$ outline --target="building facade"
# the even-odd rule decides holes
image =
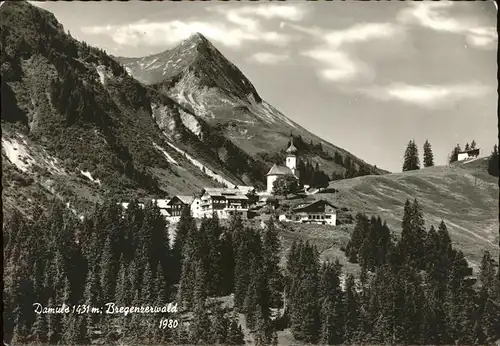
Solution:
[[[460,161],[466,160],[468,159],[475,158],[479,156],[480,150],[478,147],[477,149],[475,149],[459,152],[458,155],[457,160]]]
[[[235,214],[239,214],[244,219],[246,219],[248,215],[248,197],[239,190],[235,189],[209,188],[205,188],[200,199],[200,217],[211,217],[214,213],[221,219],[226,219]]]
[[[273,165],[267,175],[267,186],[266,193],[271,194],[273,190],[273,185],[276,180],[281,176],[288,175],[292,175],[298,180],[299,178],[297,168],[297,164],[298,156],[297,158],[298,151],[294,145],[292,140],[290,145],[286,152],[286,159],[285,166],[277,165]]]
[[[302,204],[292,209],[291,212],[281,215],[280,214],[279,220],[282,221],[319,224],[336,225],[337,214],[336,210],[337,208],[330,203],[324,200],[318,200],[311,203],[306,204]]]

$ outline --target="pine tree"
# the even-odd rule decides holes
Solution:
[[[193,344],[208,344],[213,338],[212,334],[211,336],[212,328],[211,323],[205,303],[200,300],[198,300],[195,306],[194,311],[192,324],[190,326],[190,339]]]
[[[425,141],[423,149],[424,151],[424,167],[429,167],[434,166],[434,161],[433,154],[431,146],[427,139],[426,142]]]
[[[499,163],[499,159],[498,146],[495,144],[492,152],[488,160],[488,173],[493,176],[498,177],[499,177],[499,170],[500,172]]]
[[[228,345],[243,345],[245,344],[244,337],[241,327],[237,322],[235,317],[233,317],[231,322],[230,325],[228,333],[227,342]]]
[[[103,296],[104,301],[109,302],[114,298],[115,284],[116,282],[114,272],[114,267],[113,252],[111,243],[111,239],[108,237],[104,246],[103,251],[100,267],[101,279],[101,285]]]
[[[418,153],[418,149],[416,145],[414,140],[413,140],[408,143],[408,144],[405,152],[403,166],[402,170],[405,171],[416,170],[420,169],[420,162]]]
[[[228,319],[224,316],[224,312],[220,305],[217,305],[214,310],[212,323],[213,329],[213,338],[212,343],[222,344],[226,344],[228,336],[230,324]]]
[[[38,314],[35,323],[33,327],[33,332],[35,339],[35,341],[41,344],[43,344],[47,342],[48,332],[49,332],[48,328],[48,324],[47,317],[45,314]]]
[[[458,153],[461,152],[461,148],[459,144],[457,144],[453,150],[449,159],[449,162],[450,164],[456,162],[458,159]]]
[[[467,151],[471,150],[470,149],[469,143],[466,143],[464,150]]]
[[[271,296],[271,305],[276,307],[280,305],[281,301],[282,281],[279,266],[280,241],[279,238],[278,231],[272,218],[270,218],[266,224],[263,237],[262,245],[264,270],[266,278],[265,279],[268,284],[268,288],[267,289]]]
[[[476,149],[476,145],[477,145],[475,141],[476,140],[472,140],[470,147],[470,150],[472,150]]]
[[[497,265],[489,252],[485,251],[481,264],[479,277],[481,285],[479,292],[479,302],[480,319],[479,324],[483,338],[482,343],[494,343],[500,336],[500,314],[500,307],[498,303],[500,302],[500,286],[497,280],[495,268]]]
[[[182,212],[179,222],[177,224],[176,234],[173,245],[172,250],[172,259],[174,272],[172,274],[173,282],[179,282],[181,274],[184,261],[183,253],[186,242],[190,233],[194,229],[196,229],[196,225],[189,208],[184,208]]]
[[[351,274],[349,274],[346,280],[345,299],[346,304],[344,340],[345,343],[350,344],[354,343],[358,339],[359,327],[360,313],[359,298],[356,290],[354,276]]]
[[[407,200],[404,207],[404,213],[402,223],[402,229],[401,238],[398,244],[398,254],[403,261],[411,266],[415,266],[418,268],[423,268],[424,264],[425,247],[426,239],[426,233],[424,227],[424,221],[421,209],[416,199],[412,203],[408,200]]]

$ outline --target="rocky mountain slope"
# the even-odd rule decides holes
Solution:
[[[252,84],[235,65],[225,58],[219,50],[201,34],[195,34],[172,49],[158,54],[140,58],[129,58],[117,57],[131,76],[170,97],[188,109],[200,119],[220,130],[222,134],[243,149],[246,153],[260,157],[265,153],[275,152],[277,148],[285,147],[292,133],[295,137],[300,136],[305,143],[321,144],[327,155],[319,156],[315,153],[302,153],[306,158],[318,163],[322,170],[329,173],[343,173],[346,168],[335,163],[333,159],[335,151],[344,157],[349,156],[356,165],[375,174],[386,172],[371,166],[347,152],[319,138],[288,118],[261,98]],[[192,118],[186,121],[191,128],[198,128],[197,121]],[[198,132],[199,137],[203,139],[203,133]]]
[[[252,85],[236,67],[228,61],[202,35],[196,35],[170,51],[142,59],[119,59],[125,67],[103,51],[73,39],[51,13],[22,1],[4,3],[0,8],[0,19],[2,152],[4,209],[17,208],[28,211],[32,204],[50,195],[56,195],[77,209],[84,208],[83,204],[94,203],[109,193],[125,199],[134,196],[161,196],[198,191],[201,187],[237,184],[253,184],[263,187],[266,172],[273,162],[257,153],[285,146],[291,132],[315,143],[323,143],[323,158],[310,154],[328,172],[345,170],[333,161],[335,151],[370,169],[375,173],[384,172],[368,165],[345,151],[323,141],[292,122],[261,99]]]

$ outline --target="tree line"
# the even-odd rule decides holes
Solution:
[[[296,340],[318,344],[394,343],[421,344],[488,344],[498,339],[500,287],[496,263],[489,253],[485,252],[479,274],[479,285],[472,286],[467,262],[462,253],[454,248],[444,223],[426,230],[420,205],[415,201],[405,203],[401,237],[396,240],[382,219],[358,214],[351,239],[344,250],[348,260],[361,265],[361,276],[344,275],[339,261],[321,261],[318,249],[307,241],[294,242],[288,251],[285,267],[280,266],[281,243],[276,222],[271,218],[263,229],[246,226],[239,217],[234,217],[224,226],[216,217],[202,219],[199,226],[186,208],[177,224],[175,237],[172,242],[165,221],[154,204],[147,202],[142,209],[136,201],[131,201],[126,211],[112,198],[80,220],[61,204],[53,202],[45,212],[38,208],[32,220],[27,220],[16,214],[6,220],[4,234],[5,281],[4,300],[4,339],[13,343],[83,344],[97,341],[104,342],[183,344],[244,344],[244,332],[239,322],[239,313],[245,316],[247,330],[255,343],[261,345],[278,344],[278,331],[289,328]],[[164,305],[169,302],[178,302],[179,311],[174,314],[141,315],[71,314],[35,314],[33,308],[35,301],[45,306],[84,304],[99,306],[111,301],[121,306]],[[157,323],[160,317],[179,319],[179,326],[174,329],[159,329]],[[222,306],[220,299],[229,299],[235,307]]]
[[[488,344],[496,341],[500,336],[500,276],[496,269],[497,264],[489,252],[485,251],[478,276],[479,284],[474,284],[475,278],[470,276],[471,270],[462,252],[454,248],[445,223],[441,222],[437,230],[432,226],[426,231],[422,210],[418,200],[405,202],[401,236],[396,241],[380,218],[369,218],[363,214],[357,214],[355,228],[351,238],[345,249],[349,261],[360,264],[361,268],[359,301],[355,310],[360,322],[358,332],[362,341],[374,343],[437,344]]]
[[[410,140],[405,151],[402,169],[403,173],[405,171],[417,170],[420,169],[420,162],[418,148],[414,140]],[[434,157],[431,145],[428,140],[426,140],[423,147],[424,154],[423,155],[423,159],[424,167],[430,167],[434,166]]]
[[[458,161],[458,154],[463,151],[462,150],[460,144],[457,144],[453,149],[449,158],[449,162],[450,164],[454,162]],[[464,151],[466,151],[473,150],[477,148],[477,145],[474,139],[469,146],[469,143],[466,143],[464,147]]]

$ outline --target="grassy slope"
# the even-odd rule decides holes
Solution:
[[[483,250],[489,250],[498,255],[498,232],[499,226],[498,215],[499,191],[497,178],[488,175],[486,171],[487,160],[480,159],[473,162],[428,168],[417,171],[390,174],[381,176],[367,176],[334,182],[329,186],[339,191],[335,194],[331,193],[317,194],[316,198],[324,198],[334,203],[340,207],[348,207],[353,213],[363,212],[369,215],[379,215],[386,220],[392,231],[399,233],[404,203],[407,198],[417,198],[423,208],[427,229],[433,224],[436,228],[440,221],[444,220],[450,232],[452,239],[468,258],[473,266],[477,265],[481,259]]]

